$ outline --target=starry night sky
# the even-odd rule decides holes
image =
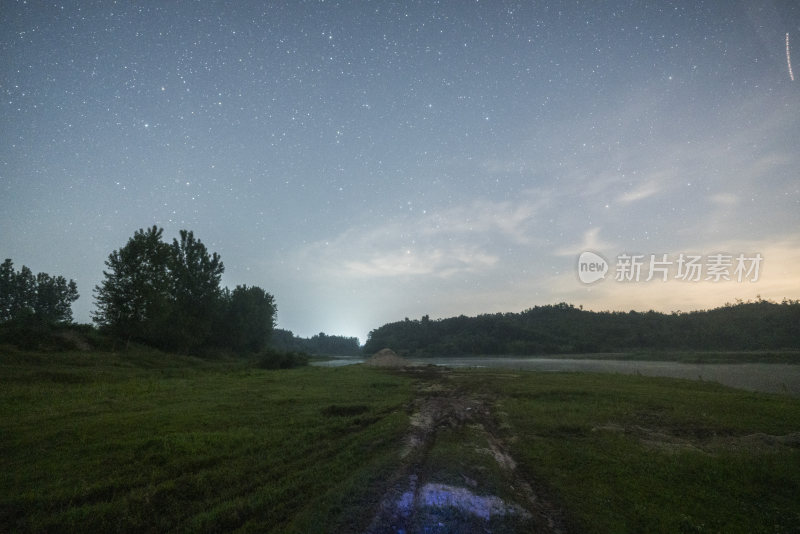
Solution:
[[[276,295],[279,326],[305,336],[320,332],[359,336],[391,320],[522,310],[531,306],[566,301],[592,309],[687,310],[717,306],[736,299],[800,297],[800,81],[790,80],[784,36],[798,44],[795,69],[800,75],[800,6],[795,2],[344,2],[49,2],[0,0],[0,255],[34,270],[75,279],[82,297],[73,305],[76,320],[89,323],[95,285],[101,280],[104,260],[139,228],[160,225],[169,239],[188,228],[225,262],[224,285],[255,284]],[[583,249],[599,252],[612,262],[620,254],[763,254],[759,281],[621,283],[610,278],[588,287],[577,280],[576,257]]]

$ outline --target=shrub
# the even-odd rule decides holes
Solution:
[[[301,352],[284,352],[267,349],[259,354],[258,359],[255,366],[262,369],[287,369],[299,367],[307,365],[309,361],[309,355]]]

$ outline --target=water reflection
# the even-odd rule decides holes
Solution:
[[[634,361],[578,359],[530,358],[494,358],[476,357],[474,358],[432,358],[429,363],[454,367],[486,367],[547,372],[591,372],[632,374],[712,381],[730,386],[748,390],[777,393],[786,393],[800,396],[800,365],[759,363],[723,364],[698,364],[658,361]]]
[[[365,361],[363,357],[341,357],[341,358],[329,360],[319,361],[312,361],[311,364],[313,366],[326,367],[337,367],[361,363]]]

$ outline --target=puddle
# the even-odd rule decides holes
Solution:
[[[498,497],[494,496],[478,496],[465,488],[433,483],[428,483],[420,489],[416,497],[416,507],[432,507],[440,509],[449,507],[454,508],[463,513],[487,520],[493,517],[511,515],[517,515],[528,518],[530,514],[519,506],[507,503]]]

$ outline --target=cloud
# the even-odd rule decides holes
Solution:
[[[536,235],[536,219],[541,207],[548,201],[542,195],[528,190],[516,200],[503,201],[477,200],[464,204],[422,214],[405,214],[373,224],[369,228],[353,227],[326,241],[315,242],[300,249],[298,262],[308,265],[315,265],[318,272],[326,276],[353,278],[378,277],[430,277],[447,278],[463,274],[472,274],[492,270],[500,261],[500,247],[532,247],[541,241]]]
[[[725,207],[734,206],[739,203],[739,199],[737,195],[730,193],[719,193],[710,196],[709,199],[714,204]]]
[[[557,256],[577,256],[586,251],[607,251],[612,249],[616,246],[611,243],[603,241],[599,236],[601,229],[599,226],[586,231],[583,235],[583,239],[579,244],[568,245],[557,249],[552,253]]]
[[[404,251],[392,251],[377,253],[365,259],[353,261],[343,261],[341,274],[360,277],[365,276],[376,276],[383,277],[428,275],[446,278],[461,273],[469,273],[481,271],[491,267],[497,263],[498,257],[484,252],[476,247],[451,247],[417,251],[408,250]]]
[[[648,181],[648,182],[641,184],[636,188],[621,195],[617,199],[618,202],[626,204],[642,200],[652,196],[661,191],[662,187],[654,181]]]
[[[540,191],[528,190],[521,193],[519,198],[513,201],[492,201],[480,199],[461,205],[434,212],[416,219],[411,225],[418,233],[429,236],[446,235],[497,236],[520,243],[530,243],[534,241],[534,226],[535,218],[547,203],[550,195]]]

